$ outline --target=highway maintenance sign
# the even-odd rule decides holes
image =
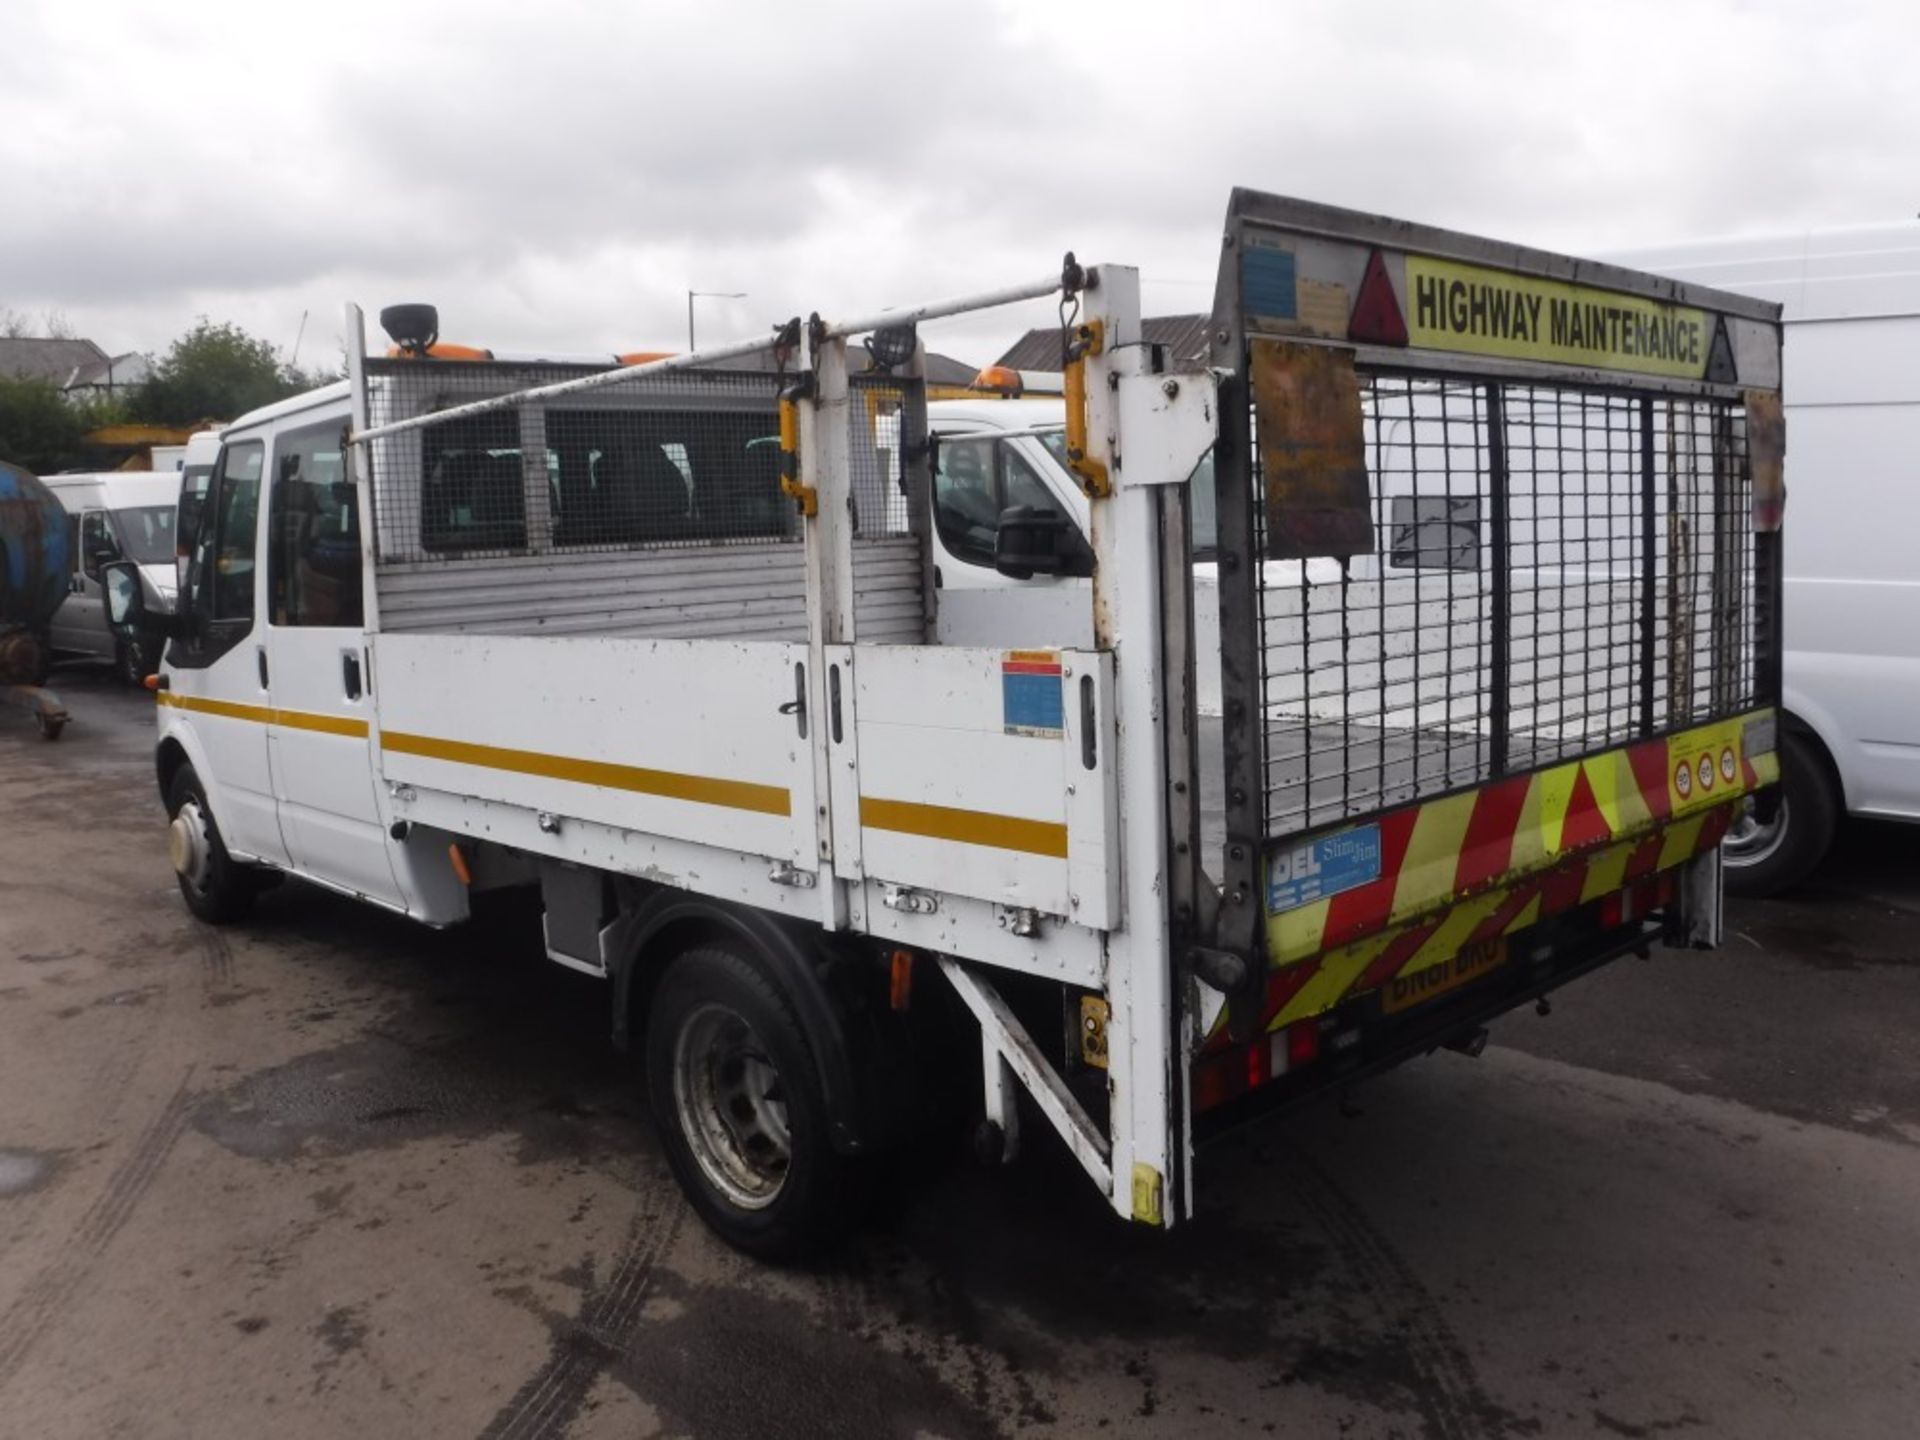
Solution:
[[[1607,290],[1417,254],[1405,256],[1407,328],[1410,346],[1695,380],[1706,378],[1715,335],[1713,317],[1703,310]]]

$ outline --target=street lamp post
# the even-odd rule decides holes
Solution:
[[[696,349],[695,333],[694,302],[696,298],[747,298],[747,292],[708,292],[689,289],[687,293],[688,317],[688,349],[690,353]]]

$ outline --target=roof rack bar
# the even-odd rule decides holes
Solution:
[[[823,338],[851,337],[880,329],[909,324],[1050,296],[1062,290],[1062,276],[1055,274],[1044,279],[902,309],[890,310],[825,325]]]
[[[763,353],[774,348],[780,338],[777,331],[766,336],[608,370],[547,385],[495,396],[367,428],[351,437],[356,441],[368,441],[469,416],[497,411],[533,401],[542,401],[648,376],[698,368],[724,361]]]

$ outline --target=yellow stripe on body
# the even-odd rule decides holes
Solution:
[[[188,711],[258,723],[364,739],[369,735],[369,725],[364,719],[241,703],[161,691],[155,696],[159,704]]]
[[[1588,903],[1625,887],[1625,871],[1636,845],[1629,844],[1612,847],[1594,856],[1589,862],[1581,892],[1581,903]]]
[[[1351,985],[1397,936],[1397,931],[1387,931],[1330,952],[1321,961],[1317,972],[1282,1007],[1269,1028],[1277,1030],[1297,1021],[1329,1010],[1345,995]]]
[[[1623,835],[1652,823],[1653,815],[1640,790],[1638,778],[1625,751],[1609,751],[1586,759],[1584,763],[1600,809],[1613,835]]]
[[[1535,893],[1507,925],[1501,933],[1510,935],[1537,923],[1540,918],[1542,899],[1540,893]]]
[[[1396,885],[1388,923],[1398,922],[1454,895],[1460,856],[1478,793],[1474,791],[1429,802],[1421,808],[1413,827]]]
[[[1477,895],[1456,905],[1395,975],[1405,976],[1446,962],[1454,957],[1477,928],[1507,901],[1512,891],[1508,888]]]
[[[1560,853],[1565,821],[1580,768],[1577,762],[1542,771],[1534,777],[1532,789],[1541,797],[1536,830],[1542,858],[1556,856]]]
[[[1708,812],[1675,822],[1664,834],[1656,869],[1664,871],[1692,857],[1698,847],[1698,840]]]
[[[1284,965],[1292,960],[1310,958],[1322,950],[1325,940],[1325,927],[1330,912],[1331,896],[1311,903],[1269,915],[1267,930],[1269,967]]]
[[[521,774],[779,816],[790,815],[790,791],[784,787],[694,775],[623,764],[442,739],[387,730],[381,734],[382,749],[391,752]]]
[[[864,828],[873,829],[1065,859],[1068,855],[1068,829],[1066,824],[936,805],[864,796],[860,796],[860,819]]]

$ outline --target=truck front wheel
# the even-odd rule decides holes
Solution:
[[[190,764],[182,764],[168,787],[169,834],[168,846],[182,895],[191,912],[205,922],[220,924],[240,918],[251,908],[258,887],[252,868],[233,860],[226,850],[198,775]]]
[[[660,980],[648,1013],[645,1058],[651,1108],[675,1176],[701,1218],[730,1245],[764,1260],[792,1259],[815,1250],[839,1236],[858,1217],[861,1168],[832,1145],[818,1065],[788,997],[760,969],[727,948],[703,946],[678,955]]]

